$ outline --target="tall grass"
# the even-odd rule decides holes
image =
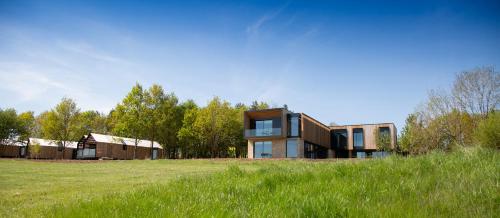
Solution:
[[[183,178],[167,184],[150,186],[141,190],[125,193],[108,195],[97,199],[72,205],[60,205],[47,212],[50,216],[63,217],[244,217],[497,217],[500,212],[500,174],[500,159],[497,151],[481,149],[464,149],[450,154],[438,153],[409,158],[395,157],[375,160],[352,162],[270,161],[254,172],[243,170],[236,164],[231,165],[226,171],[208,176],[198,176]]]

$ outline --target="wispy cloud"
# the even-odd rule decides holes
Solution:
[[[70,92],[75,91],[65,84],[57,80],[53,79],[49,77],[45,74],[37,71],[26,65],[21,63],[0,63],[0,80],[2,84],[1,89],[12,92],[17,99],[21,101],[30,101],[42,96],[48,92],[56,89],[61,90],[65,92]]]
[[[278,16],[288,5],[288,3],[281,7],[260,17],[253,23],[246,28],[246,33],[251,36],[259,34],[260,30],[264,24],[272,20]]]
[[[122,59],[115,56],[110,55],[102,51],[97,50],[96,48],[87,43],[83,42],[70,42],[64,41],[66,42],[60,42],[59,45],[62,48],[68,51],[82,55],[100,61],[110,62],[117,63],[123,63],[126,62]]]

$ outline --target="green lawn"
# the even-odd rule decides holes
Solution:
[[[122,161],[95,163],[57,163],[5,160],[0,161],[0,183],[2,187],[0,201],[2,217],[8,216],[103,217],[199,217],[400,217],[497,217],[500,212],[500,158],[498,150],[467,149],[449,154],[438,153],[412,158],[393,157],[384,159],[361,161],[213,161],[203,160],[165,161]]]

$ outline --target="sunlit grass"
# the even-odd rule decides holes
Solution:
[[[109,188],[114,182],[132,184],[143,183],[140,187],[133,190],[123,187],[119,190],[111,191],[104,189],[98,191],[103,193],[82,201],[59,202],[42,206],[45,210],[24,211],[16,211],[16,214],[31,216],[86,217],[256,217],[496,217],[500,211],[500,159],[497,151],[478,149],[468,149],[449,154],[439,153],[410,158],[394,157],[384,159],[361,161],[258,161],[254,162],[244,161],[218,162],[206,161],[154,162],[148,173],[170,169],[163,165],[169,165],[181,172],[193,165],[202,172],[205,165],[214,170],[207,174],[191,173],[181,177],[171,176],[163,182],[152,181],[146,182],[141,176],[123,178],[129,182],[109,180]],[[135,162],[126,163],[132,166],[143,164]],[[63,195],[68,199],[74,198],[74,195]],[[99,175],[106,177],[106,173]]]

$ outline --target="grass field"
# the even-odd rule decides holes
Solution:
[[[360,161],[294,161],[286,160],[264,161],[190,160],[176,161],[170,160],[148,161],[113,161],[98,163],[61,163],[8,160],[0,160],[0,183],[2,187],[0,201],[2,217],[18,216],[93,217],[234,217],[432,217],[497,217],[500,212],[500,157],[497,151],[477,149],[466,149],[449,154],[439,153],[411,158],[394,157],[383,159]]]

